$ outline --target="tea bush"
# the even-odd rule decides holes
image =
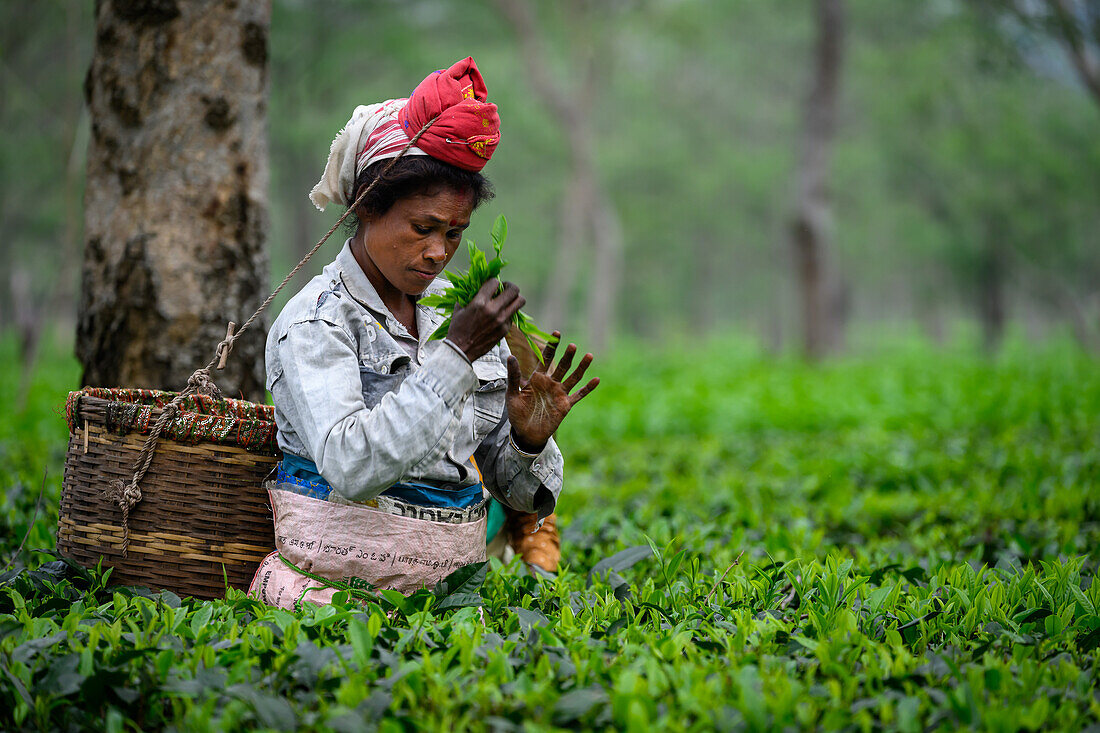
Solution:
[[[1067,344],[1014,344],[993,360],[960,346],[941,350],[912,346],[810,367],[729,341],[656,353],[639,346],[595,365],[602,384],[568,419],[559,437],[567,462],[567,487],[559,508],[564,528],[564,569],[553,577],[516,564],[467,567],[437,587],[406,598],[389,592],[363,604],[339,593],[334,605],[292,612],[265,607],[236,590],[213,603],[109,584],[109,571],[81,569],[25,548],[0,586],[0,727],[5,729],[206,730],[357,730],[610,728],[632,730],[760,730],[813,727],[861,730],[1076,730],[1098,725],[1099,705],[1100,588],[1093,582],[1100,553],[1100,375],[1097,363]],[[26,548],[52,547],[65,429],[60,407],[78,372],[70,358],[47,358],[21,412],[8,412],[0,428],[4,560],[15,551],[32,517],[44,467],[50,467],[42,509]],[[2,397],[11,406],[18,378],[11,343],[4,343]]]

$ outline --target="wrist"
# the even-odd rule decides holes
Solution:
[[[513,427],[510,433],[510,441],[514,449],[523,456],[532,458],[538,456],[545,449],[546,441],[543,441],[541,445],[537,445],[525,438],[519,435]]]
[[[484,353],[477,353],[474,349],[473,340],[461,334],[455,335],[452,333],[447,336],[445,340],[449,341],[453,348],[461,352],[471,363]]]
[[[464,349],[448,337],[444,337],[443,343],[450,347],[466,360],[468,364],[473,364],[471,359]]]

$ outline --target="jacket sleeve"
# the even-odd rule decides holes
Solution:
[[[528,454],[519,450],[510,438],[511,428],[506,415],[501,422],[480,445],[475,453],[482,468],[482,475],[486,487],[494,498],[518,511],[537,514],[540,521],[553,513],[563,485],[563,457],[554,440],[550,439],[540,454]]]
[[[297,430],[319,471],[338,493],[356,502],[373,498],[405,475],[435,463],[450,449],[460,424],[463,408],[478,383],[469,362],[457,350],[442,342],[424,360],[421,367],[407,377],[396,390],[386,393],[376,406],[368,408],[363,398],[361,372],[355,340],[341,326],[317,317],[291,325],[277,345],[282,371],[281,384],[271,385],[275,398],[292,400],[298,417]]]

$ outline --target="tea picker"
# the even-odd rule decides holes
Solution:
[[[449,315],[418,300],[439,305],[448,281],[435,279],[453,255],[472,211],[491,190],[480,172],[499,141],[499,119],[472,58],[428,76],[408,98],[359,107],[334,142],[323,177],[311,196],[320,208],[332,201],[349,208],[239,330],[230,324],[209,365],[195,372],[182,392],[89,388],[70,394],[66,410],[70,433],[58,532],[60,552],[88,565],[103,557],[115,581],[161,587],[202,597],[220,596],[226,585],[245,587],[270,604],[292,607],[304,600],[323,602],[350,584],[410,590],[436,581],[455,566],[485,558],[490,495],[512,511],[513,530],[531,516],[520,543],[551,535],[548,522],[562,486],[562,458],[551,436],[571,407],[595,387],[597,379],[577,388],[592,357],[587,354],[571,374],[574,346],[554,365],[555,344],[546,345],[542,363],[526,379],[502,338],[524,300],[514,285],[486,282],[470,300],[456,299]],[[290,300],[271,328],[265,362],[275,407],[220,397],[210,375],[230,357],[234,343],[353,211],[359,226],[335,260]],[[450,317],[446,339],[428,339]],[[556,566],[556,531],[549,549]]]

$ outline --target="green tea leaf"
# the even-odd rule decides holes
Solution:
[[[468,305],[487,280],[500,277],[501,270],[508,264],[500,255],[507,236],[507,222],[502,214],[496,220],[491,231],[491,238],[496,256],[490,261],[472,240],[466,239],[471,268],[466,272],[444,272],[451,285],[441,293],[434,293],[419,299],[421,304],[440,310],[447,317],[430,336],[429,340],[444,339],[449,331],[451,316],[456,309]],[[536,339],[549,343],[555,340],[553,336],[539,329],[527,314],[519,310],[513,317],[512,322],[524,336],[539,362],[543,362],[542,348],[536,343]]]
[[[545,615],[536,610],[513,606],[508,608],[515,613],[518,618],[521,629],[526,631],[535,626],[549,625],[550,621]]]
[[[589,584],[592,577],[608,570],[619,571],[629,569],[642,560],[655,554],[654,548],[647,544],[635,546],[622,550],[609,557],[602,559],[594,565],[589,574]]]
[[[1100,626],[1088,633],[1079,635],[1076,642],[1079,650],[1083,653],[1088,653],[1100,646]]]
[[[487,574],[487,562],[466,564],[439,581],[436,585],[434,591],[437,597],[441,597],[459,592],[476,592],[484,582]]]
[[[507,235],[507,223],[504,215],[499,215],[495,221],[491,231],[491,237],[495,251],[499,254],[506,239]]]
[[[450,302],[447,297],[441,294],[432,294],[421,298],[418,302],[422,305],[435,308],[438,307],[445,307]]]

